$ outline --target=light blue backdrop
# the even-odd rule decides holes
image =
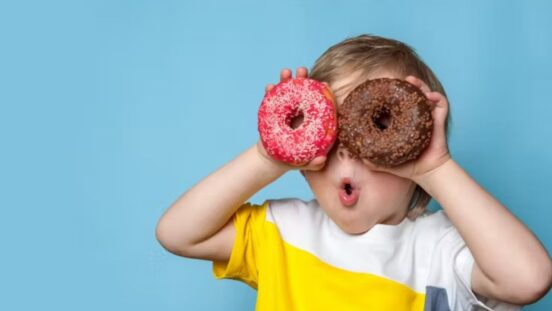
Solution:
[[[542,1],[285,1],[192,1],[0,1],[0,192],[0,310],[253,310],[256,292],[236,281],[216,281],[211,277],[210,262],[180,258],[165,252],[155,239],[155,226],[162,213],[186,189],[257,141],[256,114],[267,83],[277,82],[281,67],[309,66],[331,45],[353,35],[368,33],[395,38],[412,45],[439,76],[449,95],[453,120],[450,149],[458,162],[531,228],[548,249],[552,249],[552,152],[551,135],[552,3]],[[312,197],[299,174],[289,174],[255,196],[253,201],[285,196]],[[551,294],[526,310],[552,310]]]

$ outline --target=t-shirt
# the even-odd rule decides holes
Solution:
[[[519,310],[520,307],[478,296],[471,291],[471,275],[474,259],[462,238],[443,211],[422,215],[413,221],[405,217],[399,225],[378,224],[363,234],[351,235],[340,229],[319,206],[316,200],[307,202],[297,199],[268,200],[261,205],[247,203],[240,207],[233,217],[236,235],[231,255],[227,262],[213,262],[213,273],[216,279],[226,278],[239,280],[257,289],[256,311],[279,310],[293,311],[322,310],[407,310],[434,311],[457,310]]]

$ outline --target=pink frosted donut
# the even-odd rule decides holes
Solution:
[[[335,106],[335,101],[330,89],[324,84],[315,80],[306,78],[295,78],[281,82],[267,92],[261,104],[258,114],[258,128],[262,143],[268,154],[275,159],[294,165],[304,165],[316,157],[327,154],[336,139],[337,131],[337,118]]]

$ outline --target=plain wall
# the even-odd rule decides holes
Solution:
[[[188,188],[257,141],[257,112],[266,84],[278,82],[280,68],[311,65],[328,47],[348,37],[366,33],[398,39],[414,47],[441,80],[449,96],[452,117],[450,149],[456,161],[515,214],[536,234],[549,251],[552,247],[552,151],[551,136],[552,2],[542,1],[283,1],[1,1],[0,6],[0,209],[0,310],[253,310],[256,292],[237,281],[217,281],[211,276],[211,262],[181,258],[164,251],[155,238],[155,227],[163,212]],[[313,197],[299,173],[289,173],[251,199],[260,204],[264,199],[295,196],[306,199]],[[552,310],[551,294],[526,310]]]

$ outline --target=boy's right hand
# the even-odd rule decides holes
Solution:
[[[315,158],[305,165],[296,167],[269,157],[260,140],[234,159],[203,179],[182,195],[166,212],[160,220],[156,230],[156,237],[165,249],[180,256],[217,261],[228,261],[231,255],[236,235],[232,216],[247,199],[288,171],[293,169],[310,170],[319,170],[323,168],[326,160],[325,156]],[[281,80],[291,79],[291,71],[285,68],[281,73]],[[306,68],[298,68],[296,77],[307,77],[307,72]],[[267,90],[271,89],[274,85],[268,85]]]
[[[326,160],[326,156],[320,156],[316,157],[312,160],[306,164],[301,166],[294,166],[281,161],[275,159],[270,156],[266,151],[263,145],[261,140],[258,140],[257,145],[256,143],[257,150],[260,156],[270,162],[270,163],[282,168],[285,170],[316,170],[314,171],[320,170],[324,167]]]
[[[257,149],[260,155],[271,162],[288,170],[320,170],[324,167],[326,160],[326,156],[319,156],[313,159],[305,165],[299,166],[294,166],[272,158],[266,151],[260,139],[257,144]],[[287,68],[283,68],[280,73],[280,82],[282,82],[292,78],[292,71]],[[296,70],[296,78],[308,78],[308,69],[305,67],[298,67]],[[273,84],[267,84],[265,88],[265,93],[271,90],[275,85]],[[324,81],[323,83],[327,85]]]

